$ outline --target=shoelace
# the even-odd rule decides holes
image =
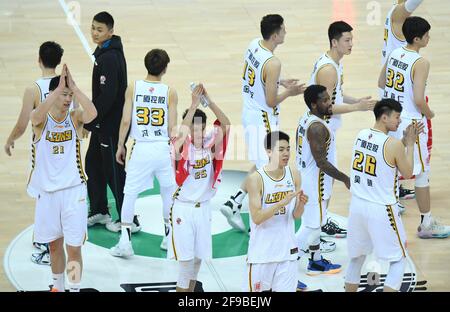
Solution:
[[[328,224],[328,228],[329,228],[336,231],[336,230],[339,231],[341,230],[339,226],[331,219],[328,219],[327,224],[325,226],[326,228]]]

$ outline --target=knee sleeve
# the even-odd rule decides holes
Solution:
[[[359,285],[360,281],[361,271],[363,265],[366,258],[366,257],[367,256],[364,255],[351,259],[346,272],[345,278],[345,282],[351,284],[355,284]]]
[[[429,176],[428,172],[423,172],[418,175],[416,175],[415,180],[415,187],[428,187],[429,185]]]
[[[121,211],[121,219],[122,223],[130,224],[133,223],[134,214],[135,208],[135,203],[137,199],[138,195],[136,194],[124,194],[124,198]]]
[[[387,276],[384,285],[385,286],[398,291],[400,289],[403,279],[403,277],[406,266],[407,261],[405,257],[402,258],[402,259],[396,262],[391,262]]]
[[[202,261],[201,259],[197,258],[195,258],[194,261],[193,277],[192,280],[197,280],[198,275]]]
[[[187,261],[179,261],[179,271],[177,283],[177,287],[184,289],[188,289],[189,288],[190,280],[192,280],[194,276],[194,260],[191,260]]]
[[[169,220],[170,209],[172,205],[173,201],[173,194],[176,190],[176,186],[164,187],[160,186],[160,192],[162,200],[163,206],[162,204],[163,210],[163,217],[166,222]]]

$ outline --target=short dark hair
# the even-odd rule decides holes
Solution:
[[[43,43],[42,43],[39,49],[39,59],[40,57],[42,63],[45,68],[55,68],[60,64],[64,51],[62,47],[57,43],[52,41],[48,41]]]
[[[387,98],[381,100],[377,102],[374,108],[374,113],[376,120],[379,120],[383,114],[389,115],[394,111],[400,113],[402,112],[402,107],[400,103],[394,99]]]
[[[201,109],[196,109],[195,114],[194,112],[193,119],[194,121],[198,119],[196,118],[200,118],[202,122],[202,124],[206,124],[207,118],[207,117],[204,111],[200,110]],[[184,120],[189,110],[187,109],[183,112],[182,118]]]
[[[166,51],[161,49],[152,49],[151,51],[147,53],[144,60],[145,66],[147,70],[150,75],[157,76],[161,74],[167,66],[170,61],[170,59]]]
[[[431,29],[431,25],[423,18],[416,16],[411,16],[407,18],[403,24],[402,28],[403,36],[404,34],[406,40],[409,44],[413,44],[414,40],[414,38],[418,37],[421,38]]]
[[[278,141],[284,140],[288,142],[289,144],[289,135],[284,132],[280,131],[274,131],[267,134],[264,140],[264,145],[266,150],[272,150],[275,146]]]
[[[58,86],[60,81],[60,77],[62,76],[59,75],[57,76],[52,78],[49,85],[49,91],[51,91],[55,90]],[[66,81],[66,88],[67,86],[67,79]]]
[[[260,28],[263,39],[268,40],[273,33],[279,32],[284,21],[283,17],[277,14],[270,14],[263,17],[260,23]]]
[[[343,21],[336,21],[329,25],[328,31],[328,35],[330,46],[331,48],[332,44],[332,40],[334,39],[338,40],[342,37],[344,32],[351,32],[353,29],[349,24]]]
[[[93,18],[94,21],[104,24],[107,26],[108,30],[112,29],[114,26],[114,20],[112,16],[112,15],[105,11],[103,11],[101,12],[96,14]]]
[[[319,95],[323,92],[327,90],[326,87],[325,87],[321,85],[309,85],[304,92],[304,100],[309,109],[311,109],[311,104],[313,103],[317,103],[318,99],[319,99]]]

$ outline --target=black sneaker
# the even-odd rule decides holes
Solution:
[[[347,235],[347,230],[339,227],[339,225],[330,218],[328,218],[327,222],[321,229],[321,235],[322,237],[326,237],[345,238]]]
[[[400,186],[399,189],[399,199],[403,200],[414,199],[415,197],[415,191],[411,189],[407,189]]]

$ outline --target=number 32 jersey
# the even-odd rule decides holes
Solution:
[[[156,81],[139,80],[135,82],[133,98],[132,120],[130,136],[134,138],[137,142],[142,141],[168,141],[169,139],[168,118],[169,86]]]
[[[390,136],[376,129],[363,129],[358,134],[353,147],[351,175],[351,194],[368,201],[384,205],[394,205],[397,201],[396,196],[397,168],[386,161],[385,154],[386,144]]]

